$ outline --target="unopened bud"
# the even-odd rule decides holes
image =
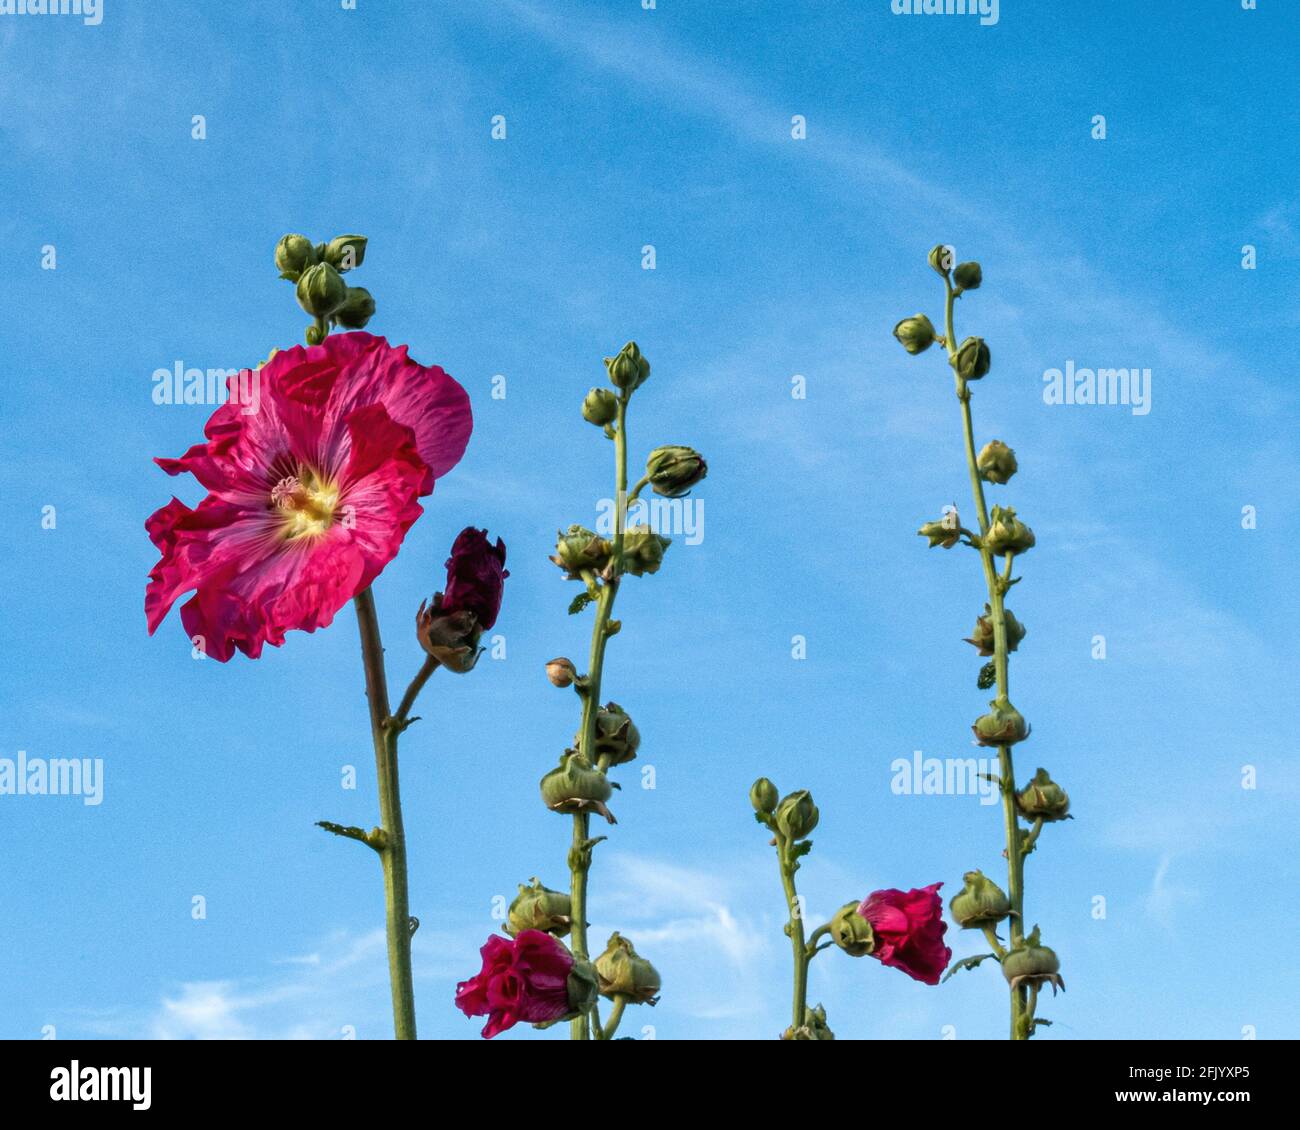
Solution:
[[[978,617],[976,626],[971,637],[964,640],[977,648],[978,655],[991,657],[995,652],[995,633],[990,604],[986,603],[984,614]],[[1026,628],[1021,624],[1010,610],[1004,608],[1004,617],[1007,647],[1008,652],[1016,651],[1020,642],[1025,638]]]
[[[1046,822],[1055,822],[1068,818],[1070,803],[1068,793],[1052,780],[1047,770],[1040,767],[1031,781],[1017,796],[1017,806],[1022,815],[1031,820],[1041,819]]]
[[[597,426],[604,426],[613,422],[617,416],[617,397],[611,390],[600,388],[592,388],[583,401],[582,414],[585,420]]]
[[[572,661],[565,657],[558,657],[547,662],[546,667],[547,676],[552,685],[559,688],[565,688],[571,686],[577,677],[577,671]]]
[[[316,263],[303,271],[297,282],[296,295],[300,305],[310,315],[320,318],[329,318],[344,304],[348,295],[348,287],[336,269],[328,263]]]
[[[819,819],[819,811],[813,800],[811,793],[807,790],[799,790],[788,795],[781,800],[776,810],[775,819],[778,831],[789,840],[794,841],[806,838],[817,826]]]
[[[972,728],[977,744],[988,747],[1010,745],[1023,741],[1029,736],[1031,728],[1024,718],[1009,702],[995,700],[990,703],[992,710],[979,718]]]
[[[968,337],[961,344],[951,362],[958,375],[966,381],[980,379],[989,372],[991,363],[990,351],[984,339],[976,337]]]
[[[949,904],[949,910],[955,922],[963,928],[981,928],[995,925],[1009,916],[1012,912],[1010,900],[997,884],[983,875],[982,871],[974,870],[964,874],[964,888],[953,897]]]
[[[927,350],[936,339],[935,329],[929,318],[924,314],[918,314],[902,319],[895,327],[893,333],[896,338],[909,354],[915,355]]]
[[[843,905],[831,919],[831,937],[840,949],[852,956],[857,957],[870,955],[875,949],[875,938],[871,923],[860,913],[861,899]]]
[[[707,476],[707,463],[700,454],[690,447],[670,444],[653,450],[647,460],[646,475],[656,494],[673,498],[682,496]]]
[[[634,576],[656,573],[672,540],[661,536],[644,526],[637,526],[625,531],[623,551],[623,571]]]
[[[978,289],[982,282],[982,271],[979,263],[972,261],[959,264],[953,269],[953,280],[956,286],[963,290],[971,290]]]
[[[333,238],[325,248],[324,260],[340,272],[345,272],[360,266],[364,260],[368,239],[359,235],[344,235]]]
[[[994,506],[991,512],[989,529],[982,539],[982,545],[995,555],[1008,554],[1016,555],[1025,553],[1036,544],[1035,536],[1030,528],[1016,517],[1016,512],[1013,508]]]
[[[504,931],[512,937],[524,930],[537,929],[559,937],[567,936],[572,925],[570,894],[546,888],[537,878],[533,878],[529,885],[519,884],[519,893],[510,905]]]
[[[576,751],[568,750],[562,755],[560,766],[546,774],[540,782],[541,797],[548,808],[559,813],[577,814],[594,811],[605,817],[610,824],[617,823],[605,803],[612,794],[612,786],[605,774],[594,768],[589,760]]]
[[[628,342],[615,357],[604,359],[609,378],[616,387],[627,392],[633,391],[647,379],[650,373],[650,364],[642,355],[636,342]]]
[[[276,267],[281,273],[281,277],[289,281],[297,282],[302,272],[317,261],[315,250],[310,240],[299,234],[287,234],[281,238],[277,244],[274,255]]]
[[[996,484],[1005,484],[1018,471],[1018,464],[1014,451],[1000,440],[993,440],[984,446],[978,455],[977,464],[980,476],[983,480]]]
[[[761,777],[755,781],[751,788],[749,795],[753,807],[756,813],[769,815],[775,811],[779,796],[778,791],[774,783],[765,777]]]
[[[342,328],[355,330],[364,328],[375,312],[376,304],[369,291],[362,287],[348,287],[346,301],[332,316],[333,321]]]
[[[638,954],[630,941],[616,931],[610,938],[606,949],[595,961],[600,993],[608,998],[625,997],[630,1003],[655,1005],[661,986],[660,975],[651,963]]]
[[[933,247],[929,253],[928,258],[929,264],[936,272],[946,279],[954,264],[954,255],[953,250],[949,245],[939,244]]]

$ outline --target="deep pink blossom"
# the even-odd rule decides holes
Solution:
[[[475,615],[478,629],[489,630],[495,624],[502,600],[503,580],[510,575],[505,569],[506,548],[502,539],[498,538],[494,547],[487,537],[487,531],[469,527],[458,535],[446,564],[447,581],[439,609],[444,615],[467,611]]]
[[[872,892],[857,910],[871,925],[875,938],[875,947],[871,955],[886,965],[898,968],[913,978],[931,985],[937,984],[953,953],[943,940],[947,927],[942,918],[942,903],[937,893],[943,883],[936,883],[921,889],[905,891],[890,889]]]
[[[494,934],[481,949],[483,964],[479,975],[457,985],[455,1003],[468,1017],[487,1016],[488,1020],[482,1032],[483,1038],[490,1038],[520,1023],[543,1023],[560,1019],[570,1012],[568,979],[575,961],[566,947],[550,934],[532,929],[522,931],[513,939]]]
[[[237,649],[256,659],[266,642],[279,647],[289,629],[311,631],[329,624],[337,611],[372,582],[398,550],[406,532],[423,511],[418,501],[463,455],[473,424],[465,389],[439,368],[421,366],[382,338],[357,332],[329,336],[320,346],[282,350],[258,370],[230,378],[231,399],[214,412],[205,429],[206,440],[176,459],[155,460],[169,474],[191,473],[209,492],[194,510],[175,498],[146,521],[146,529],[162,557],[151,573],[144,605],[152,634],[181,594],[195,592],[180,610],[184,627],[210,657],[227,661]],[[257,398],[237,403],[235,389],[257,388]]]

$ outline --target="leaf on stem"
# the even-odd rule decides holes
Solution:
[[[594,598],[586,591],[578,594],[569,605],[568,612],[571,616],[580,612],[589,604],[592,603]]]
[[[957,972],[964,969],[974,969],[984,961],[990,958],[996,959],[996,955],[992,953],[986,953],[967,957],[953,963],[948,970],[942,980],[945,982]]]

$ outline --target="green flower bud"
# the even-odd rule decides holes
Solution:
[[[942,277],[947,278],[949,272],[952,268],[954,256],[950,247],[943,244],[936,244],[929,253],[928,260],[931,267]]]
[[[989,713],[982,715],[972,727],[977,743],[982,746],[992,746],[1011,745],[1024,740],[1029,736],[1031,728],[1020,713],[1008,702],[996,700],[990,703],[992,709]]]
[[[308,267],[314,265],[317,261],[315,250],[310,240],[299,234],[287,234],[280,239],[275,249],[274,258],[277,269],[281,272],[281,277],[289,281],[297,282],[302,272]]]
[[[572,661],[565,657],[558,657],[547,662],[546,667],[547,676],[552,685],[562,689],[571,686],[577,678],[577,671]]]
[[[792,841],[804,839],[815,829],[819,820],[819,811],[813,800],[811,793],[807,790],[799,790],[788,795],[781,800],[776,810],[775,819],[778,831],[784,836]]]
[[[1013,990],[1022,985],[1040,987],[1044,984],[1052,984],[1054,994],[1058,987],[1064,991],[1064,983],[1059,974],[1060,965],[1058,957],[1052,949],[1041,945],[1040,931],[1037,924],[1030,935],[1024,939],[1023,943],[1006,954],[1001,963],[1002,972]]]
[[[615,357],[604,359],[609,378],[616,387],[629,393],[644,383],[650,373],[650,364],[642,355],[635,342],[628,342]]]
[[[983,447],[977,458],[977,464],[981,479],[996,484],[1005,484],[1018,471],[1018,465],[1014,451],[999,440],[993,440]]]
[[[831,919],[831,936],[837,946],[850,955],[856,957],[869,955],[874,951],[875,943],[874,932],[869,922],[859,913],[860,899],[843,905]]]
[[[377,309],[374,300],[367,288],[357,287],[348,287],[346,301],[332,316],[332,321],[343,328],[355,330],[364,328]]]
[[[623,571],[638,577],[647,573],[652,574],[657,572],[667,548],[672,540],[661,536],[644,526],[635,526],[625,532],[623,551]]]
[[[617,996],[627,996],[629,1003],[655,1005],[661,986],[660,976],[651,963],[638,955],[630,941],[616,932],[610,938],[606,949],[595,961],[601,995],[611,999]]]
[[[954,509],[946,512],[941,519],[924,523],[917,532],[928,539],[928,548],[938,547],[951,548],[959,542],[963,533],[958,512]]]
[[[582,526],[572,524],[567,531],[559,532],[556,553],[550,560],[565,571],[570,579],[578,579],[582,570],[598,572],[606,566],[612,548],[609,542]]]
[[[575,750],[568,750],[562,755],[559,767],[546,774],[539,783],[543,801],[551,811],[574,814],[595,811],[606,818],[610,824],[617,823],[605,803],[612,794],[612,786],[605,774],[594,768],[591,762]]]
[[[995,651],[994,628],[990,604],[986,603],[984,615],[978,617],[972,637],[964,640],[977,648],[978,654],[982,656],[993,656]],[[1015,652],[1026,634],[1026,630],[1009,609],[1004,608],[1004,617],[1008,652]]]
[[[899,321],[893,331],[895,337],[909,354],[915,355],[927,350],[936,339],[936,332],[929,318],[924,314],[917,314]]]
[[[834,1034],[828,1027],[825,1009],[820,1004],[815,1008],[805,1008],[803,1024],[797,1028],[793,1027],[787,1028],[780,1038],[789,1041],[835,1040]]]
[[[646,474],[656,494],[674,498],[682,496],[707,476],[707,463],[696,451],[689,447],[677,445],[658,447],[647,457]]]
[[[755,781],[751,788],[749,795],[753,807],[756,813],[769,815],[775,811],[778,801],[778,791],[775,784],[765,777],[761,777]]]
[[[989,529],[982,539],[982,544],[994,555],[1009,553],[1015,555],[1025,553],[1036,544],[1036,539],[1031,529],[1016,517],[1014,508],[994,506],[991,512]]]
[[[306,312],[315,317],[328,318],[342,306],[348,297],[348,286],[334,267],[326,263],[318,263],[306,268],[297,281],[296,293],[299,304]]]
[[[323,259],[340,272],[345,272],[363,265],[368,239],[359,235],[344,235],[336,237],[330,241],[324,252]]]
[[[305,333],[306,341],[309,346],[319,345],[324,339],[326,332],[319,326],[314,323],[307,325]]]
[[[568,1020],[590,1013],[599,1000],[599,979],[594,965],[588,961],[578,958],[575,954],[573,966],[566,981],[566,986],[570,1013],[561,1019]]]
[[[608,757],[610,766],[620,765],[635,759],[640,741],[639,731],[628,714],[616,703],[610,702],[597,710],[594,751],[590,756],[593,763],[604,757]],[[574,745],[580,747],[581,737],[581,732],[574,737]]]
[[[976,928],[991,927],[1005,919],[1013,912],[1008,896],[978,869],[964,874],[964,888],[953,897],[949,904],[949,910],[955,922],[963,928]]]
[[[597,426],[604,426],[613,422],[617,416],[617,396],[606,388],[592,388],[583,401],[582,414],[585,420]]]
[[[504,926],[505,932],[512,937],[525,930],[535,929],[550,933],[557,937],[564,937],[569,933],[572,923],[570,894],[546,888],[535,876],[528,885],[520,884],[518,894],[509,907],[507,920]]]
[[[972,261],[957,265],[953,271],[953,280],[957,287],[963,290],[974,290],[980,287],[982,280],[982,272],[980,264]]]
[[[967,381],[980,379],[989,372],[991,361],[989,348],[981,337],[968,337],[959,346],[956,355],[951,362],[958,375]]]
[[[1052,780],[1047,770],[1040,767],[1029,784],[1017,794],[1017,806],[1022,815],[1031,820],[1041,819],[1046,822],[1055,822],[1068,818],[1070,803],[1068,793]]]

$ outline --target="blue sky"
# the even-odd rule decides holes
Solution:
[[[1281,3],[1160,6],[1002,1],[999,21],[892,15],[889,3],[549,3],[135,3],[107,0],[99,27],[66,17],[0,16],[0,284],[5,299],[0,478],[6,649],[0,756],[102,758],[104,801],[0,795],[0,1036],[312,1036],[389,1034],[381,882],[372,858],[312,827],[317,818],[369,824],[378,814],[353,615],[251,662],[194,662],[176,616],[147,638],[141,601],[153,553],[142,521],[172,495],[200,497],[151,465],[196,441],[211,407],[154,405],[151,374],[161,366],[240,367],[301,339],[305,318],[270,263],[280,234],[365,232],[371,247],[357,279],[379,302],[371,328],[458,377],[475,403],[475,437],[375,587],[395,684],[420,662],[409,624],[462,526],[485,526],[508,541],[511,575],[498,628],[507,652],[463,679],[438,674],[402,747],[421,1035],[478,1038],[451,1000],[493,924],[492,901],[534,875],[563,886],[569,822],[543,810],[535,786],[574,732],[576,699],[545,684],[545,659],[585,653],[589,621],[564,615],[572,591],[546,559],[556,526],[591,520],[609,491],[609,447],[577,414],[606,354],[635,337],[655,367],[633,404],[632,450],[685,441],[708,455],[702,540],[673,546],[661,574],[625,585],[605,686],[636,717],[657,788],[625,787],[593,875],[593,938],[622,929],[664,974],[663,1002],[631,1019],[663,1038],[771,1038],[787,1023],[788,955],[775,862],[745,798],[756,774],[815,792],[823,818],[800,880],[814,915],[882,886],[958,885],[965,869],[1002,873],[1000,817],[972,796],[895,796],[890,765],[898,757],[972,757],[968,727],[984,706],[966,636],[985,597],[974,554],[926,550],[914,529],[968,492],[950,376],[935,353],[909,359],[889,335],[899,316],[942,308],[924,253],[939,240],[984,263],[985,286],[960,302],[958,331],[988,338],[995,367],[975,391],[976,429],[1017,449],[1021,473],[993,499],[1014,504],[1039,535],[1010,605],[1030,630],[1012,665],[1014,698],[1035,729],[1017,755],[1022,779],[1044,764],[1070,792],[1077,820],[1048,830],[1028,865],[1028,913],[1061,956],[1067,986],[1043,1038],[1296,1036],[1297,973],[1279,956],[1296,931],[1295,594],[1298,399],[1290,360],[1300,229],[1295,177],[1297,13]],[[828,952],[814,963],[810,987],[840,1038],[1002,1037],[1006,994],[990,967],[929,989],[875,963]],[[1152,410],[1043,403],[1041,374],[1067,364],[1151,369]],[[959,957],[983,947],[951,929]]]

